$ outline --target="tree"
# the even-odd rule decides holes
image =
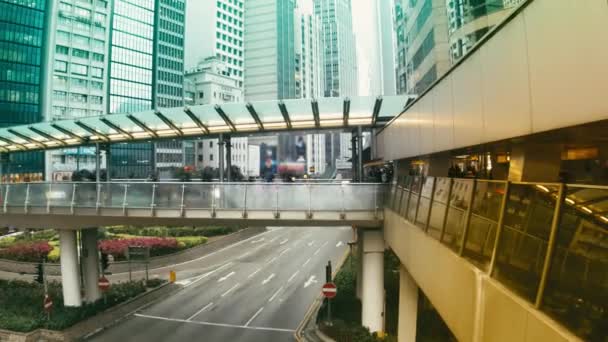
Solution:
[[[232,181],[242,181],[244,180],[244,176],[241,172],[240,168],[238,166],[234,165],[232,165],[231,168],[231,177]]]
[[[212,182],[214,178],[217,178],[217,174],[219,173],[219,169],[215,169],[209,166],[207,166],[200,171],[200,175],[201,181],[206,182]]]
[[[43,265],[42,263],[38,263],[36,267],[37,269],[37,271],[36,276],[34,280],[40,284],[43,284],[44,282],[44,272]]]
[[[178,167],[172,169],[172,178],[178,179],[181,182],[190,182],[192,177],[191,171],[189,169]]]

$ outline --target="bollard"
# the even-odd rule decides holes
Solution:
[[[176,281],[176,275],[175,271],[170,271],[169,277],[170,283],[175,283]]]

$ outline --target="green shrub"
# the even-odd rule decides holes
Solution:
[[[186,237],[180,237],[176,238],[178,242],[180,249],[186,249],[194,247],[203,244],[207,242],[207,238],[205,237],[188,236]]]
[[[147,287],[150,288],[155,288],[167,282],[165,281],[167,280],[156,278],[152,279],[149,279],[146,284]]]

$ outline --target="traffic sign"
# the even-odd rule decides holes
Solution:
[[[49,295],[47,293],[44,298],[44,300],[43,305],[44,309],[47,313],[51,311],[53,306],[53,302]]]
[[[99,279],[98,284],[98,286],[100,290],[105,292],[106,291],[110,288],[110,283],[108,279],[103,276]]]
[[[330,299],[335,297],[337,293],[337,288],[335,284],[330,282],[325,284],[324,284],[322,288],[322,292],[325,297]]]

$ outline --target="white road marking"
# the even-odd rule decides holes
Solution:
[[[313,254],[313,255],[317,255],[320,251],[321,247],[319,247]]]
[[[279,236],[277,236],[268,241],[271,243],[275,241],[277,241],[275,240],[279,238]]]
[[[283,286],[281,286],[273,295],[269,300],[269,302],[272,302],[281,291],[283,290]]]
[[[307,244],[309,247],[313,246],[315,242],[315,240],[313,240]]]
[[[328,241],[326,241],[321,245],[320,249],[321,248],[327,245],[328,243]]]
[[[275,276],[275,275],[273,272],[269,277],[264,280],[263,279],[262,285],[264,285],[274,278]]]
[[[261,307],[247,322],[244,326],[244,327],[248,327],[251,322],[259,315],[264,308],[265,307]]]
[[[252,244],[258,243],[263,241],[266,239],[262,237],[262,238],[255,240],[251,241]]]
[[[344,242],[340,241],[336,244],[336,247],[339,247],[343,245],[343,243]]]
[[[290,240],[286,238],[279,243],[281,245],[282,245],[289,241]]]
[[[233,271],[223,277],[221,277],[218,281],[218,282],[222,282],[226,280],[231,277],[231,276],[235,274],[235,272]]]
[[[260,268],[257,269],[257,270],[252,273],[248,276],[248,279],[252,277],[256,274],[262,269]]]
[[[310,278],[305,282],[304,287],[305,288],[306,288],[312,284],[315,283],[317,283],[316,276],[312,275],[314,276],[310,276]]]
[[[288,283],[292,281],[299,272],[299,270],[298,270],[288,279],[287,283],[288,281]]]
[[[193,318],[210,307],[213,305],[213,302],[211,302],[195,313],[187,319],[187,321],[191,321],[192,319]]]
[[[310,262],[311,258],[308,258],[302,266],[304,267],[305,266]]]
[[[291,329],[286,329],[266,327],[257,327],[237,325],[228,324],[220,323],[207,322],[197,321],[186,321],[188,320],[170,318],[140,314],[134,314],[134,316],[142,318],[161,320],[168,321],[195,324],[209,326],[216,326],[232,328],[245,329],[254,330],[269,331],[288,332],[292,333],[296,331]]]
[[[290,250],[292,248],[287,247],[289,248],[287,248],[280,253],[279,256],[281,256]]]
[[[184,287],[188,287],[196,283],[201,280],[202,280],[216,272],[228,266],[232,265],[232,262],[229,262],[212,271],[206,273],[201,276],[193,278],[190,279],[194,279],[189,283],[185,285],[184,286]]]
[[[267,263],[271,263],[275,261],[276,261],[277,257],[274,257],[267,262]]]
[[[220,296],[222,297],[225,297],[227,295],[240,285],[240,283],[238,283],[236,284],[224,293]]]

